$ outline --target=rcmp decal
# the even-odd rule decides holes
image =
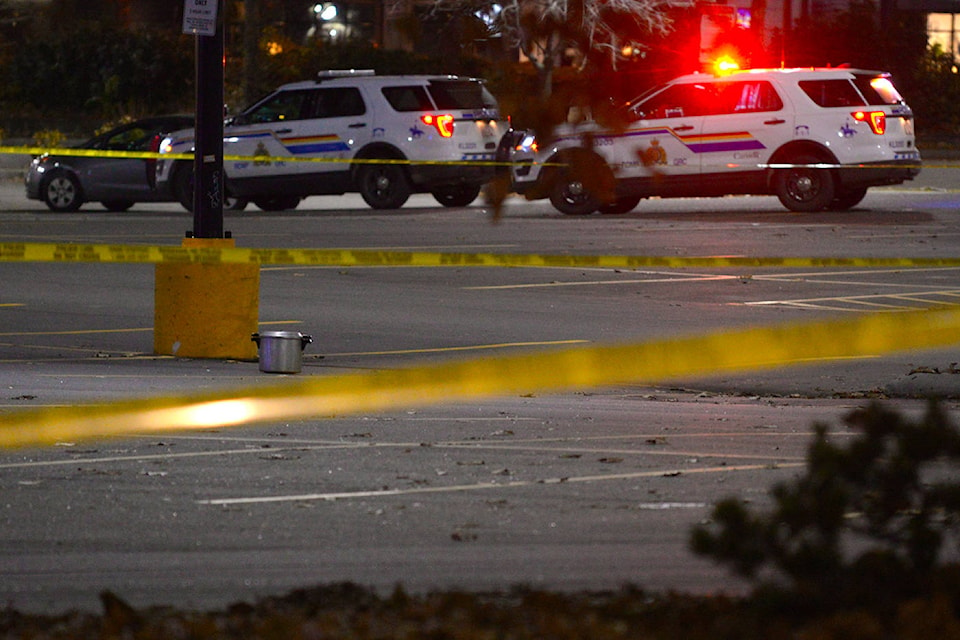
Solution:
[[[738,131],[706,134],[684,135],[679,134],[669,127],[658,127],[654,128],[631,130],[618,135],[598,137],[598,141],[602,139],[611,141],[617,138],[623,139],[636,138],[655,138],[641,151],[643,162],[647,163],[646,153],[650,151],[653,164],[666,164],[666,152],[655,137],[673,137],[681,143],[690,151],[695,154],[718,152],[735,152],[765,149],[764,145],[747,131]],[[649,151],[654,147],[659,147],[659,150]]]
[[[317,153],[327,153],[345,151],[350,151],[350,146],[337,135],[333,134],[326,135],[293,137],[280,139],[281,143],[294,155],[299,155]]]
[[[693,136],[678,136],[682,143],[695,153],[742,151],[766,148],[763,144],[748,132],[731,132],[723,133],[706,134]]]
[[[660,144],[659,139],[655,138],[650,142],[650,146],[640,152],[640,157],[644,166],[666,165],[668,161],[666,150]]]
[[[258,159],[253,162],[254,166],[268,166],[271,164],[268,158],[269,158],[270,154],[265,144],[261,141],[258,144],[254,152],[253,156],[264,159]]]
[[[282,138],[276,137],[272,131],[267,130],[232,136],[226,139],[230,142],[235,143],[243,141],[257,141],[257,146],[253,155],[262,156],[271,156],[265,144],[265,139],[274,138],[292,155],[300,155],[320,153],[330,153],[346,151],[350,151],[350,146],[337,135],[332,134],[313,136],[297,136]]]

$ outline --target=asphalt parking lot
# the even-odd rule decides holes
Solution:
[[[109,588],[138,606],[215,607],[312,584],[349,580],[381,589],[497,589],[519,584],[562,590],[610,589],[627,582],[658,590],[737,592],[745,586],[685,549],[689,528],[707,518],[714,501],[732,494],[761,507],[772,484],[797,474],[813,422],[835,424],[840,440],[850,435],[839,422],[844,413],[878,396],[912,414],[923,410],[918,395],[956,391],[955,348],[936,351],[654,385],[628,385],[558,394],[528,393],[481,400],[362,413],[226,429],[127,434],[116,439],[64,440],[51,447],[9,451],[0,456],[0,600],[18,609],[53,612],[73,607],[97,609],[97,592]],[[716,274],[506,270],[502,272],[278,268],[264,273],[260,315],[265,327],[299,327],[318,339],[305,353],[303,377],[386,369],[446,359],[561,346],[560,342],[651,337],[674,331],[850,313],[835,304],[895,291],[883,304],[914,304],[920,293],[954,291],[955,271]],[[775,249],[869,251],[877,255],[956,255],[955,196],[941,187],[918,185],[914,192],[879,195],[864,210],[817,222],[801,221],[759,200],[724,199],[693,215],[675,203],[615,220],[566,220],[533,203],[511,211],[517,223],[494,226],[481,208],[448,212],[417,206],[392,218],[342,203],[310,205],[292,215],[250,215],[229,220],[241,239],[265,245],[451,248],[492,251],[681,252]],[[175,359],[151,355],[152,267],[4,265],[7,278],[0,304],[1,411],[280,383],[285,377],[260,374],[256,362]],[[180,236],[189,218],[173,204],[134,210],[126,217],[93,210],[64,218],[20,200],[17,184],[0,187],[3,241],[153,242]]]

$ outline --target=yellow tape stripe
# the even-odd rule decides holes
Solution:
[[[731,267],[828,268],[865,267],[878,268],[939,267],[960,267],[960,258],[941,257],[937,258],[804,257],[670,256],[510,254],[453,252],[384,251],[368,250],[211,247],[193,247],[142,245],[32,243],[8,243],[0,243],[0,262],[135,263],[157,264],[162,263],[246,264],[277,265],[445,267],[622,268],[727,268]]]
[[[68,148],[29,146],[0,146],[0,155],[10,154],[15,155],[27,155],[36,156],[51,155],[69,157],[94,157],[140,159],[157,159],[164,158],[190,160],[194,158],[194,154],[161,154],[157,152],[123,151]]]
[[[292,156],[244,155],[226,154],[222,159],[227,162],[287,163],[300,162],[367,164],[439,165],[500,166],[511,166],[518,163],[477,160],[449,160],[443,161],[371,158],[364,159],[323,156]],[[195,157],[193,153],[168,153],[129,151],[97,150],[69,148],[22,147],[0,147],[0,154],[30,155],[34,156],[49,155],[67,157],[93,157],[156,160],[187,160],[192,161]]]
[[[538,163],[531,161],[448,160],[421,160],[370,158],[365,159],[324,156],[294,156],[242,155],[228,154],[222,157],[227,162],[287,163],[296,162],[366,164],[438,165],[492,166],[497,167],[536,164],[542,166],[560,166],[564,163]],[[33,156],[50,155],[70,157],[94,157],[139,159],[194,160],[194,153],[170,153],[59,148],[20,146],[0,146],[0,154],[29,155]],[[822,163],[800,165],[784,163],[769,164],[758,163],[754,164],[729,165],[729,167],[772,169],[780,169],[804,166],[819,168],[871,169],[882,168],[960,168],[958,164],[917,163],[913,164],[869,164],[849,165]]]
[[[13,413],[0,418],[0,448],[34,446],[135,433],[206,428],[323,417],[537,391],[553,392],[640,381],[647,383],[718,372],[777,367],[800,361],[858,357],[956,344],[960,339],[960,308],[934,311],[870,314],[847,320],[722,331],[700,336],[665,339],[636,344],[575,347],[562,350],[340,376],[308,376],[283,384],[209,393],[122,401],[110,404],[58,407]]]

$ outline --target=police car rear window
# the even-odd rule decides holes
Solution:
[[[435,80],[430,82],[429,89],[438,109],[449,110],[496,108],[497,104],[493,97],[479,81],[467,80]]]
[[[901,95],[897,91],[889,77],[885,75],[864,75],[855,75],[854,82],[867,101],[871,105],[888,105],[899,104],[903,102]]]
[[[399,86],[385,87],[381,90],[385,98],[394,110],[401,112],[426,111],[431,111],[435,108],[425,90],[422,86],[413,85],[415,86]]]
[[[799,85],[806,95],[812,99],[817,105],[826,108],[858,106],[865,106],[865,101],[852,82],[846,79],[825,79],[817,80],[800,81]]]

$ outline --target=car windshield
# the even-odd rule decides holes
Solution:
[[[644,101],[649,97],[655,93],[664,89],[666,85],[658,85],[649,88],[637,97],[630,101],[628,105],[628,108],[638,104]]]
[[[138,121],[106,132],[92,138],[81,144],[80,148],[129,151],[148,151],[155,137],[159,134],[189,127],[193,124],[192,118],[183,118],[154,119]]]
[[[704,83],[670,84],[663,90],[631,105],[628,110],[628,117],[632,120],[694,117],[704,115],[710,111],[711,99],[715,92],[713,88]]]

